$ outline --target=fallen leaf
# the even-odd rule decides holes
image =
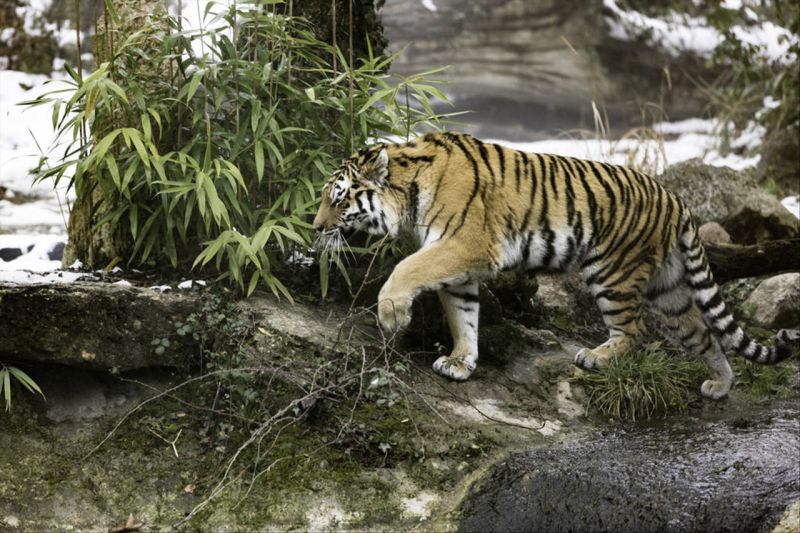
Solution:
[[[137,531],[144,525],[140,521],[138,523],[131,512],[125,524],[116,527],[109,530],[110,533],[123,533],[128,532]]]

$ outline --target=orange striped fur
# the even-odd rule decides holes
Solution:
[[[390,333],[409,325],[412,300],[422,291],[437,290],[453,337],[453,353],[434,362],[434,370],[455,380],[466,380],[475,368],[478,355],[478,281],[506,269],[579,271],[594,295],[609,331],[609,339],[600,346],[577,353],[576,363],[586,368],[603,367],[611,358],[629,352],[642,332],[641,307],[646,301],[662,312],[677,341],[688,351],[704,360],[713,374],[701,389],[706,396],[720,398],[729,392],[733,375],[721,347],[732,349],[750,359],[771,364],[788,356],[786,347],[768,348],[752,341],[736,324],[720,296],[691,216],[678,197],[647,176],[622,166],[551,155],[526,153],[457,133],[429,134],[404,144],[379,144],[363,150],[346,160],[323,188],[321,205],[313,225],[326,236],[354,228],[380,235],[410,231],[416,236],[420,250],[401,261],[380,291],[378,306],[379,321]]]

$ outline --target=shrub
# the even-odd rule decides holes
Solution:
[[[242,1],[215,16],[216,29],[194,33],[179,32],[178,21],[165,13],[152,15],[153,21],[114,44],[112,58],[86,77],[70,69],[72,92],[63,97],[53,92],[27,104],[53,104],[53,124],[60,139],[68,143],[65,159],[53,165],[43,160],[37,179],[69,179],[79,194],[97,194],[107,211],[98,224],[127,229],[131,240],[129,262],[137,264],[153,261],[179,267],[212,267],[250,294],[262,279],[275,294],[291,295],[275,273],[294,249],[306,250],[314,233],[307,221],[315,209],[319,184],[351,151],[375,138],[410,135],[419,126],[436,127],[440,118],[431,107],[430,99],[445,97],[426,77],[437,71],[390,82],[385,72],[392,58],[371,55],[352,66],[341,51],[317,39],[305,20],[262,11],[256,1]],[[327,261],[321,264],[324,288],[327,278]],[[94,135],[81,135],[87,123]]]

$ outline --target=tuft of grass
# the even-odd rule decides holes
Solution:
[[[587,410],[623,421],[634,421],[683,412],[688,405],[691,391],[698,386],[702,372],[702,364],[658,349],[640,351],[619,356],[611,360],[607,367],[600,372],[585,372],[573,378],[574,382],[585,387]]]
[[[792,396],[792,382],[794,374],[798,371],[796,360],[788,360],[773,366],[768,366],[752,362],[740,357],[731,358],[731,363],[735,376],[734,387],[745,392],[749,396],[755,399],[770,398],[785,399]]]

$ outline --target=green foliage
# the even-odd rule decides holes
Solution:
[[[785,361],[777,365],[769,366],[755,363],[740,357],[736,357],[730,361],[736,378],[734,385],[736,389],[745,391],[750,397],[758,399],[765,398],[778,398],[782,399],[789,398],[792,394],[792,383],[793,377],[798,371],[796,361],[792,360]]]
[[[264,12],[256,1],[241,1],[213,17],[215,30],[196,33],[180,32],[177,20],[165,14],[156,14],[148,24],[115,43],[111,59],[85,78],[70,69],[72,90],[62,94],[51,93],[27,104],[52,104],[53,124],[61,141],[67,142],[64,160],[52,165],[42,160],[37,179],[69,180],[79,194],[91,193],[99,197],[105,213],[98,225],[109,224],[131,236],[129,262],[212,268],[250,294],[261,280],[276,294],[291,295],[275,274],[294,249],[307,250],[314,233],[308,221],[317,206],[316,190],[342,159],[373,138],[410,135],[419,127],[436,127],[440,118],[433,111],[430,99],[446,97],[426,78],[438,70],[391,82],[385,72],[392,58],[370,56],[351,66],[342,52],[317,39],[305,20]],[[81,134],[88,123],[92,136]],[[327,277],[327,262],[322,262],[323,276]]]
[[[600,372],[585,372],[576,377],[574,381],[585,388],[587,396],[587,405],[590,410],[621,421],[634,421],[685,410],[688,404],[689,394],[693,387],[699,387],[699,378],[702,374],[702,364],[658,349],[654,350],[649,349],[616,357],[611,360],[607,367]]]
[[[776,1],[771,6],[733,10],[718,6],[708,13],[708,22],[722,33],[723,41],[715,50],[709,64],[721,73],[715,82],[706,89],[713,110],[721,120],[722,128],[723,150],[731,149],[730,141],[734,134],[744,129],[752,119],[766,128],[766,139],[775,132],[789,128],[800,129],[800,44],[796,37],[800,31],[800,7],[796,2]],[[795,36],[784,57],[773,59],[766,57],[760,46],[753,44],[743,37],[754,22],[761,24],[776,24]],[[765,99],[770,99],[772,105],[765,105]]]
[[[14,366],[8,366],[4,364],[0,364],[0,396],[4,397],[5,408],[6,412],[10,411],[12,404],[12,379],[21,385],[31,393],[39,393],[44,399],[44,394],[36,382],[26,373],[20,369]]]

